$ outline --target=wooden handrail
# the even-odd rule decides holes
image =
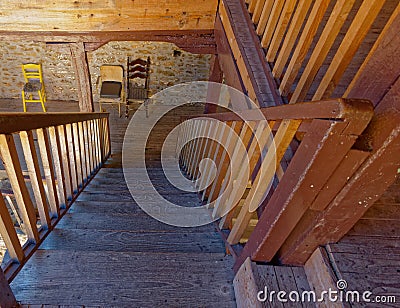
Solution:
[[[75,112],[61,113],[57,112],[39,113],[23,113],[17,112],[15,113],[0,113],[0,134],[7,134],[22,131],[27,131],[41,128],[68,124],[91,120],[108,118],[109,113],[85,113]]]
[[[298,223],[302,223],[302,216],[307,208],[323,210],[323,204],[316,204],[316,200],[326,203],[326,196],[331,196],[335,185],[325,186],[327,182],[349,152],[358,137],[369,123],[373,115],[373,107],[371,102],[364,100],[350,100],[341,98],[309,103],[303,103],[251,110],[201,115],[185,118],[178,145],[181,168],[192,178],[201,189],[203,200],[207,199],[213,218],[221,217],[219,226],[231,230],[225,241],[231,245],[247,242],[235,265],[236,270],[245,258],[250,256],[258,261],[271,261],[291,231]],[[295,154],[290,158],[286,155],[292,141],[304,122],[307,126]],[[213,183],[206,187],[213,170],[210,160],[206,162],[201,173],[198,168],[199,164],[206,157],[214,161],[216,172]],[[274,178],[278,183],[268,197],[264,196]],[[283,161],[289,163],[282,168]],[[262,221],[254,226],[256,220]],[[210,139],[216,138],[219,143]],[[259,208],[258,215],[254,210]],[[318,198],[319,194],[324,197]]]
[[[307,102],[270,107],[255,109],[243,110],[235,112],[229,112],[205,114],[189,116],[181,119],[190,119],[198,117],[211,118],[222,121],[239,121],[243,120],[250,121],[259,121],[261,120],[276,121],[284,119],[289,120],[335,119],[347,119],[354,116],[355,117],[364,116],[368,119],[373,113],[373,107],[368,100],[338,98],[340,99],[332,99],[313,102]]]
[[[0,234],[8,250],[10,258],[6,263],[4,271],[6,277],[10,282],[28,259],[65,213],[79,194],[93,177],[110,154],[111,148],[108,118],[108,113],[0,113],[0,155],[8,176],[16,206],[21,214],[23,223],[21,227],[27,235],[28,240],[24,245],[20,244],[14,225],[4,200],[0,197]],[[22,144],[22,152],[16,145],[16,140]],[[25,165],[30,178],[26,177]]]

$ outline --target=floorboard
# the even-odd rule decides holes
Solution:
[[[88,185],[65,215],[23,268],[11,284],[16,297],[23,305],[87,307],[236,307],[233,286],[233,258],[226,255],[225,246],[213,223],[193,228],[183,228],[167,225],[154,219],[142,210],[131,195],[126,184],[122,167],[120,150],[122,144],[125,121],[117,122],[114,118],[111,122],[111,133],[113,140],[114,154]],[[196,194],[177,190],[165,177],[156,159],[147,170],[153,184],[164,198],[184,206],[194,207],[202,205]],[[139,199],[143,199],[152,206],[148,211],[152,213],[162,212],[162,205],[152,197],[152,192],[145,183],[138,180],[135,184],[141,187]],[[180,214],[178,208],[166,209],[166,214],[181,220],[187,219],[186,214]],[[151,149],[155,158],[159,148]],[[206,210],[199,215],[209,215]],[[134,169],[126,171],[134,174]]]
[[[372,292],[371,298],[374,299],[376,295],[383,296],[395,296],[396,303],[381,305],[375,303],[370,307],[399,307],[400,299],[400,209],[399,189],[400,179],[398,179],[385,193],[365,214],[349,232],[346,236],[341,239],[338,243],[333,243],[328,246],[328,250],[333,263],[337,272],[337,276],[347,281],[349,290],[357,290],[361,292],[368,291]],[[366,303],[353,303],[351,307],[364,307]]]

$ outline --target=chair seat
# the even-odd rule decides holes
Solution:
[[[138,88],[132,87],[129,89],[128,98],[129,99],[136,100],[140,100],[147,99],[148,97],[148,90],[144,88]]]
[[[32,82],[25,83],[23,90],[26,92],[37,92],[41,90],[42,88],[42,83],[38,82],[34,82],[30,81]]]
[[[102,84],[102,86],[100,92],[100,97],[103,98],[109,98],[116,99],[120,98],[122,88],[122,84],[121,82],[111,81],[104,81]]]

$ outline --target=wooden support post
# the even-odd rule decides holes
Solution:
[[[69,44],[72,60],[72,64],[74,68],[75,72],[79,103],[80,111],[85,112],[93,112],[94,110],[92,95],[90,74],[89,67],[86,55],[85,47],[83,42],[79,42],[75,43],[71,43]]]
[[[213,55],[211,61],[210,68],[209,81],[212,82],[218,83],[222,83],[223,79],[223,73],[220,66],[219,60],[219,56],[217,55]],[[209,85],[208,89],[207,90],[207,102],[213,102],[218,103],[221,87],[222,86],[216,85]],[[213,113],[217,112],[217,105],[215,104],[206,103],[204,113]]]
[[[15,297],[1,268],[0,269],[0,307],[4,308],[8,308],[17,307],[17,302]]]

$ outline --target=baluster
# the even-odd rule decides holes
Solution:
[[[78,183],[77,166],[75,158],[75,148],[72,133],[72,125],[68,123],[65,127],[67,141],[66,146],[67,144],[68,157],[69,155],[70,172],[72,180],[72,186],[73,196],[78,190]]]
[[[78,127],[78,123],[72,123],[72,137],[75,153],[75,160],[77,179],[77,190],[79,191],[81,187],[83,184],[84,179],[83,172],[81,156],[81,151],[79,137]]]
[[[233,130],[229,128],[229,133],[224,146],[221,145],[220,155],[221,158],[219,164],[218,171],[218,175],[214,182],[209,195],[209,200],[213,200],[219,197],[221,189],[222,182],[227,173],[229,169],[228,162],[229,164],[229,158],[228,153],[232,153],[235,146],[234,142],[237,138],[234,138],[234,134],[238,135],[241,130],[243,126],[243,122],[238,122],[235,126]]]
[[[59,208],[59,201],[58,196],[56,192],[57,191],[55,178],[54,176],[55,174],[51,157],[50,148],[47,130],[45,129],[38,129],[37,133],[39,148],[45,177],[47,185],[48,199],[51,211],[51,217],[59,217],[60,213]]]
[[[72,200],[74,194],[74,190],[75,184],[74,179],[76,179],[74,171],[74,165],[70,165],[73,163],[69,160],[70,154],[68,140],[67,136],[66,127],[62,125],[57,127],[57,131],[56,138],[58,137],[61,153],[61,159],[63,167],[65,178],[65,183],[67,194],[67,201],[68,199],[68,194],[70,194],[70,199]]]
[[[36,203],[39,214],[42,227],[47,228],[51,228],[51,220],[49,214],[49,208],[44,187],[42,177],[40,171],[39,163],[34,142],[33,137],[32,131],[23,131],[19,133],[26,163]]]
[[[20,243],[12,220],[5,202],[2,195],[0,197],[0,234],[2,239],[7,247],[10,258],[21,263],[24,258],[24,253]]]
[[[54,126],[48,127],[50,144],[52,153],[54,166],[56,177],[57,188],[59,204],[60,204],[60,208],[65,208],[67,204],[67,191],[70,191],[70,185],[66,184],[69,182],[69,177],[65,175],[66,171],[65,172],[65,167],[62,160],[62,154],[59,137]]]
[[[93,167],[93,162],[91,142],[90,138],[89,125],[88,121],[84,121],[83,124],[83,128],[85,144],[86,161],[87,162],[86,167],[88,177],[90,177],[92,173]]]
[[[25,182],[13,137],[10,133],[6,135],[2,134],[0,136],[0,150],[2,159],[19,208],[21,212],[24,223],[24,227],[29,240],[33,243],[39,242],[39,235],[36,223],[36,213]]]
[[[86,183],[88,178],[87,165],[87,161],[86,163],[87,158],[87,154],[85,146],[84,134],[83,129],[82,122],[78,122],[77,124],[77,128],[79,140],[80,152],[81,165],[82,173],[82,184]]]
[[[245,159],[244,159],[247,154],[246,149],[251,139],[253,132],[256,123],[252,121],[244,124],[241,130],[239,138],[233,147],[233,152],[231,157],[229,157],[230,161],[230,164],[228,168],[230,172],[229,176],[225,176],[222,182],[220,190],[218,193],[218,199],[215,205],[214,210],[212,214],[214,218],[219,215],[224,211],[220,210],[225,208],[225,203],[229,196],[232,192],[233,186],[233,181],[235,181],[238,175],[241,166],[249,167],[245,165]]]
[[[211,134],[207,144],[209,144],[208,148],[208,152],[207,149],[205,154],[204,152],[204,157],[208,158],[210,159],[206,161],[206,163],[204,167],[204,174],[201,175],[200,179],[196,184],[197,187],[204,192],[204,187],[212,177],[212,174],[210,174],[211,170],[212,163],[211,161],[215,153],[216,147],[216,141],[215,140],[220,132],[220,128],[221,122],[217,121],[211,121],[210,124],[210,130]]]
[[[206,127],[205,136],[206,136],[203,141],[200,156],[198,162],[199,165],[200,161],[207,157],[208,153],[207,149],[210,150],[209,142],[210,143],[211,142],[210,138],[212,138],[213,130],[215,125],[214,120],[206,120]],[[197,169],[197,172],[195,172],[195,178],[197,179],[200,177],[204,178],[206,175],[207,170],[206,167],[208,163],[208,160],[207,162],[203,167],[204,173],[200,175],[200,168]],[[195,186],[198,187],[199,180],[196,180],[196,182]]]
[[[208,121],[206,120],[199,120],[199,128],[197,134],[196,144],[193,152],[192,159],[192,164],[190,172],[194,181],[196,179],[195,174],[196,174],[196,170],[198,167],[199,160],[202,159],[199,157],[201,150],[201,146],[203,139],[201,136],[205,134],[206,126]]]

